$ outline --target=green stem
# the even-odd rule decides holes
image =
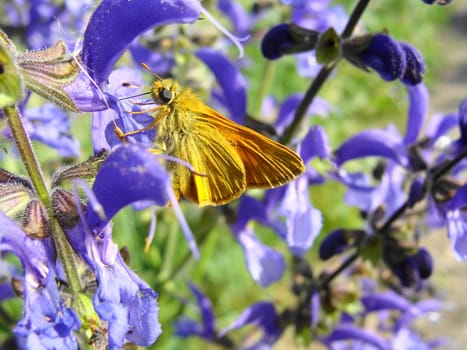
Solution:
[[[24,124],[21,116],[15,107],[8,107],[3,109],[3,111],[7,117],[7,121],[18,150],[30,179],[36,192],[36,193],[41,201],[47,208],[51,206],[49,195],[45,182],[34,151],[28,135],[24,127]]]
[[[19,153],[38,197],[46,208],[49,219],[51,232],[58,256],[61,262],[67,277],[67,281],[71,289],[75,292],[79,292],[81,288],[77,271],[73,257],[74,252],[65,235],[62,228],[56,219],[53,212],[49,193],[40,167],[28,134],[25,129],[21,114],[20,114],[15,106],[3,108],[3,112],[7,119],[8,124]]]
[[[261,104],[269,90],[274,74],[276,66],[276,61],[272,61],[268,60],[264,68],[262,80],[257,92],[256,96],[254,100],[254,104],[252,113],[253,117],[259,118],[261,111]]]
[[[218,221],[214,218],[218,215],[218,210],[213,208],[206,208],[203,212],[202,217],[198,226],[199,228],[197,231],[197,243],[198,247],[202,247],[207,238],[209,233]],[[187,265],[191,261],[192,255],[191,251],[184,252],[184,254],[175,266],[171,266],[169,274],[160,274],[160,278],[158,282],[159,285],[163,285],[171,280],[176,279],[179,274]]]

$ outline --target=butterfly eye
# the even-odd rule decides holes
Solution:
[[[161,102],[166,104],[171,102],[173,98],[173,94],[172,91],[166,88],[162,88],[159,93],[159,95],[158,95]]]

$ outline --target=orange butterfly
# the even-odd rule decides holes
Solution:
[[[180,88],[176,81],[169,79],[158,78],[152,85],[151,96],[158,106],[146,112],[156,112],[153,120],[146,128],[123,134],[118,128],[117,133],[121,138],[152,128],[157,128],[157,134],[154,143],[157,148],[151,151],[155,153],[162,152],[185,161],[192,165],[196,172],[177,162],[169,162],[168,169],[173,175],[173,188],[178,198],[185,197],[195,202],[200,206],[225,204],[237,198],[249,188],[271,188],[283,185],[293,180],[305,171],[305,167],[299,155],[289,148],[249,128],[236,124],[202,102],[187,88]],[[151,70],[144,63],[146,69]]]

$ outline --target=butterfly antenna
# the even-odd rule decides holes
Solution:
[[[133,98],[144,96],[152,93],[150,92],[152,91],[147,91],[149,92],[146,92],[139,94],[131,96],[124,97],[119,99],[120,101]]]
[[[142,62],[141,65],[143,68],[149,72],[155,77],[160,80],[163,80],[163,78],[153,71],[146,63]]]

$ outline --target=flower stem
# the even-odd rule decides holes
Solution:
[[[259,117],[261,113],[261,104],[269,90],[275,70],[276,66],[276,62],[268,60],[264,68],[263,73],[262,80],[257,92],[254,100],[253,111],[253,117]]]
[[[334,68],[338,64],[338,59],[332,63],[325,66],[321,69],[318,75],[313,81],[301,102],[295,114],[294,119],[291,124],[286,130],[281,138],[281,142],[285,144],[289,143],[302,122],[309,107]],[[352,33],[359,20],[363,14],[370,0],[360,0],[354,9],[344,30],[341,35],[343,39],[348,38]]]
[[[8,107],[3,109],[4,114],[7,116],[7,121],[17,148],[30,179],[39,198],[43,204],[47,207],[51,206],[50,198],[41,169],[39,165],[30,140],[23,123],[22,118],[15,107]]]
[[[331,64],[323,67],[320,71],[318,75],[313,81],[306,93],[304,97],[301,101],[299,107],[298,107],[293,120],[289,127],[285,131],[281,139],[281,143],[286,144],[290,143],[291,139],[302,122],[309,107],[320,89],[334,68],[337,62]]]
[[[49,193],[40,167],[28,134],[25,129],[21,114],[20,114],[15,106],[7,107],[2,110],[7,119],[7,121],[17,148],[36,193],[40,200],[47,209],[52,237],[59,258],[61,262],[67,277],[67,281],[71,289],[76,292],[81,290],[79,279],[73,258],[74,254],[72,249],[64,233],[62,228],[56,219],[53,212]]]
[[[347,257],[340,265],[337,269],[328,275],[325,276],[320,282],[320,288],[321,290],[326,286],[336,277],[347,268],[351,266],[358,258],[359,257],[359,253],[358,252],[354,252],[354,253]]]

